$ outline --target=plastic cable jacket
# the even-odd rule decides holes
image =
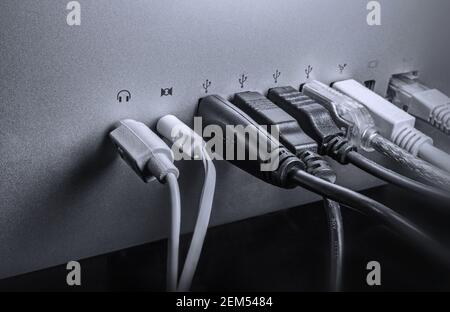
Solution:
[[[202,157],[205,173],[205,178],[200,201],[199,212],[196,223],[192,239],[180,279],[178,287],[178,291],[183,292],[189,291],[198,263],[207,231],[209,223],[212,207],[216,182],[216,173],[215,166],[204,148]]]
[[[167,264],[167,291],[173,292],[177,290],[178,270],[179,246],[180,231],[181,219],[181,203],[179,187],[178,183],[177,178],[174,173],[169,173],[166,178],[168,182],[170,190],[171,200],[171,227],[170,232],[168,253]]]
[[[393,160],[403,167],[409,170],[414,174],[431,184],[446,190],[450,189],[450,176],[445,172],[416,157],[380,135],[375,135],[372,140],[373,147],[382,154]]]
[[[298,186],[303,187],[316,193],[339,202],[344,205],[349,206],[361,212],[378,219],[384,221],[385,224],[410,241],[416,244],[425,250],[437,261],[450,268],[450,251],[444,246],[429,236],[414,224],[410,222],[402,216],[386,206],[370,198],[356,192],[328,182],[313,176],[301,170],[296,170],[291,173],[291,179],[296,182]]]
[[[337,292],[341,290],[342,280],[343,263],[344,251],[344,235],[343,222],[341,213],[341,209],[340,204],[336,202],[328,199],[324,199],[325,207],[329,224],[330,234],[331,262],[330,260],[330,291]]]
[[[423,144],[420,149],[419,151],[419,155],[420,157],[441,169],[447,171],[445,172],[450,173],[450,155],[430,144]]]
[[[433,198],[446,201],[450,201],[450,193],[440,188],[419,182],[405,176],[399,174],[385,167],[384,167],[356,152],[350,152],[347,156],[350,162],[354,165],[372,175],[391,184],[412,192],[417,195],[421,194]],[[448,212],[448,209],[444,210]]]
[[[445,134],[450,135],[450,103],[446,103],[448,104],[437,107],[432,111],[428,121],[431,125],[439,129],[445,133]]]
[[[344,235],[343,224],[340,205],[337,202],[324,198],[324,204],[328,222],[330,241],[330,291],[337,292],[341,290],[343,265],[344,243]],[[327,161],[320,156],[310,151],[307,151],[300,154],[299,158],[305,163],[307,172],[313,175],[331,183],[336,183],[336,176],[333,170],[329,165]]]

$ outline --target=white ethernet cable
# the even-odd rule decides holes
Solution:
[[[216,172],[215,167],[205,148],[205,143],[201,137],[185,124],[176,117],[172,115],[168,115],[161,118],[157,124],[157,131],[164,137],[173,143],[173,147],[183,152],[193,159],[202,159],[204,168],[205,176],[202,192],[199,205],[199,211],[192,239],[184,265],[179,282],[177,290],[183,292],[189,291],[198,264],[209,223],[212,207],[216,182]]]
[[[121,156],[130,166],[146,183],[156,179],[162,183],[168,182],[171,195],[171,226],[167,262],[167,287],[168,291],[176,291],[178,274],[179,243],[180,231],[181,207],[179,186],[177,180],[179,172],[173,163],[174,161],[174,156],[170,148],[152,131],[145,124],[129,119],[120,121],[116,129],[110,133],[110,137]]]
[[[369,110],[380,133],[402,148],[415,155],[450,173],[450,155],[433,146],[433,140],[429,137],[415,128],[415,118],[397,107],[385,99],[353,79],[340,81],[333,84],[333,88],[338,90],[349,96],[362,104]]]
[[[347,138],[353,143],[366,151],[371,152],[375,149],[380,153],[393,160],[403,167],[407,169],[417,176],[425,180],[431,185],[447,188],[450,187],[450,176],[445,172],[440,170],[411,154],[388,140],[380,134],[370,113],[362,104],[338,91],[318,81],[313,81],[304,85],[302,89],[303,93],[312,98],[328,109],[339,126],[344,127],[347,131]],[[427,193],[437,195],[437,191],[423,186],[419,189]]]
[[[389,84],[388,93],[389,97],[394,104],[405,111],[414,116],[431,124],[448,135],[450,134],[450,98],[438,90],[436,89],[432,89],[419,82],[416,76],[411,73],[406,74],[397,75],[392,78]]]

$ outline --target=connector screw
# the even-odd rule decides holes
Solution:
[[[309,66],[305,69],[306,79],[309,79],[310,77],[311,72],[312,74],[313,69],[314,68],[310,65],[307,65]]]
[[[207,80],[203,83],[203,87],[205,91],[205,95],[206,94],[208,93],[208,89],[211,85],[212,83],[209,79],[205,79]]]
[[[274,81],[276,85],[278,83],[278,79],[281,75],[281,72],[277,69],[275,73],[273,75]]]
[[[248,77],[244,74],[243,73],[239,79],[239,83],[241,88],[243,89],[246,81],[247,81]]]

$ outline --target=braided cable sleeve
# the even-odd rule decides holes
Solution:
[[[414,193],[428,196],[429,197],[450,202],[450,193],[435,187],[424,184],[397,173],[389,169],[384,167],[356,152],[351,152],[347,156],[351,163],[357,167],[376,177],[389,183]]]
[[[380,135],[374,135],[372,139],[372,146],[380,153],[393,160],[404,168],[408,170],[416,176],[421,178],[432,185],[442,188],[445,190],[450,190],[450,177],[447,173],[416,157]]]

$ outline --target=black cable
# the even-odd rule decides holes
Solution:
[[[387,225],[395,230],[399,234],[404,235],[410,242],[415,242],[447,266],[450,266],[450,253],[446,248],[426,234],[415,225],[397,213],[386,206],[370,198],[358,193],[340,186],[336,185],[315,177],[301,170],[291,170],[289,177],[300,186],[323,196],[349,206],[363,213],[376,218],[382,221]]]
[[[371,143],[374,149],[378,151],[381,154],[393,160],[398,164],[410,172],[415,176],[421,179],[431,186],[444,190],[450,190],[450,177],[448,173],[415,156],[378,134],[371,137]]]
[[[424,184],[411,179],[407,177],[401,175],[382,166],[378,164],[358,153],[354,152],[347,153],[347,158],[352,164],[365,171],[383,180],[392,184],[411,191],[415,193],[423,194],[431,197],[435,197],[446,200],[450,200],[450,194],[433,187]]]
[[[238,167],[261,180],[283,188],[289,188],[297,186],[303,187],[322,196],[351,207],[356,210],[377,218],[423,248],[443,262],[446,266],[450,266],[450,252],[403,217],[382,204],[361,194],[326,181],[305,172],[305,164],[297,157],[290,152],[265,131],[261,127],[257,122],[241,110],[220,96],[215,95],[203,98],[199,104],[198,115],[202,117],[204,122],[203,126],[214,125],[220,126],[222,130],[226,130],[227,125],[241,125],[257,132],[257,137],[265,138],[270,144],[272,151],[271,155],[278,159],[278,167],[272,171],[263,171],[261,165],[267,161],[259,157],[254,160],[238,161],[230,161]],[[256,149],[252,144],[251,140],[241,132],[235,132],[234,136],[239,136],[239,141],[245,141],[245,146],[247,153],[252,149]],[[345,146],[337,143],[337,150],[345,150]],[[223,144],[226,149],[231,144]],[[233,140],[233,148],[237,141]]]
[[[344,228],[340,205],[336,202],[324,197],[323,200],[328,223],[329,234],[330,258],[329,264],[330,266],[330,270],[329,274],[330,278],[329,283],[331,292],[339,292],[342,287],[343,264],[344,258]],[[311,151],[306,151],[297,156],[305,163],[307,173],[331,183],[336,183],[336,176],[334,171],[323,157]]]
[[[336,183],[336,174],[325,158],[317,154],[318,144],[303,131],[296,120],[261,94],[257,92],[242,92],[235,94],[233,102],[239,109],[246,113],[258,123],[265,126],[277,127],[280,142],[288,149],[302,160],[305,165],[305,169],[308,173],[331,183]],[[334,292],[340,291],[342,282],[342,277],[344,250],[344,236],[343,223],[340,206],[337,202],[324,198],[324,207],[326,212],[329,232],[330,259],[329,263],[330,267],[330,290]]]
[[[324,198],[323,200],[327,216],[330,240],[330,252],[331,256],[330,267],[330,291],[337,292],[341,291],[342,285],[343,268],[344,254],[344,229],[340,204],[334,201]]]
[[[351,162],[361,169],[387,182],[404,188],[411,191],[430,196],[448,200],[450,199],[450,195],[438,189],[428,186],[392,171],[368,159],[356,151],[356,147],[352,144],[344,137],[344,133],[336,124],[333,118],[328,110],[314,100],[303,94],[292,87],[279,87],[269,90],[268,98],[295,118],[305,132],[319,144],[319,152],[324,155],[328,155],[340,163],[345,165]]]

